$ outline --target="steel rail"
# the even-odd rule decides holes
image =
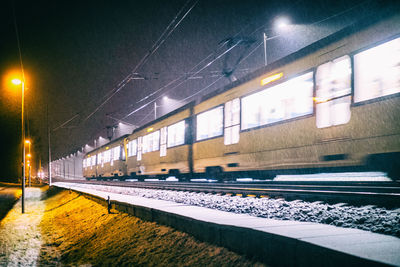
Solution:
[[[366,205],[375,205],[390,208],[400,207],[400,187],[395,183],[386,183],[387,186],[357,185],[330,185],[291,184],[241,183],[196,183],[192,182],[188,183],[172,182],[141,182],[101,181],[91,181],[73,180],[72,182],[76,182],[97,185],[127,187],[161,190],[165,190],[184,191],[200,193],[207,193],[247,197],[283,198],[287,200],[321,201],[332,204],[339,203],[346,203],[357,206]],[[62,182],[69,182],[67,179]]]

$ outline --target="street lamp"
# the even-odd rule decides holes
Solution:
[[[157,105],[156,101],[154,101],[154,120],[157,119],[157,108],[160,108],[168,106],[168,107],[175,106],[179,101],[172,99],[167,96],[163,96],[162,99],[163,103],[164,101],[163,105]],[[164,113],[165,115],[165,111],[164,109]],[[161,113],[163,113],[162,111]]]
[[[25,211],[25,207],[24,203],[25,197],[25,138],[24,119],[24,91],[25,87],[24,82],[18,79],[14,79],[13,78],[12,83],[16,85],[20,85],[21,83],[22,95],[22,104],[21,102],[22,110],[21,114],[22,132],[22,194],[21,199],[22,213],[26,212]]]
[[[279,17],[275,22],[275,27],[279,29],[279,30],[283,30],[287,29],[290,23],[289,21],[290,20],[285,17]],[[264,57],[265,67],[267,64],[267,55],[266,46],[266,42],[268,39],[268,38],[265,32],[263,33],[264,51]]]

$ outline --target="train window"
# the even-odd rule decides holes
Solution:
[[[120,155],[121,151],[120,150],[120,146],[116,146],[118,147],[113,148],[113,160],[116,161],[114,160],[118,160],[120,159]]]
[[[142,151],[143,143],[143,139],[142,137],[138,137],[137,152],[137,159],[139,162],[142,158]]]
[[[168,126],[167,130],[168,136],[168,148],[184,144],[185,138],[185,121],[183,120],[179,122],[172,125]]]
[[[197,125],[196,134],[196,140],[198,141],[213,137],[223,135],[223,106],[219,106],[217,107],[197,115],[196,120],[196,127]]]
[[[107,163],[110,162],[111,158],[111,150],[107,150],[103,152],[103,163]]]
[[[161,131],[156,131],[154,132],[143,136],[142,145],[142,151],[143,155],[145,153],[159,150],[160,132]]]
[[[234,144],[239,142],[240,122],[240,103],[239,98],[236,98],[235,100],[229,101],[225,103],[225,125],[224,123],[225,128],[224,143],[226,145]]]
[[[91,157],[90,158],[90,162],[89,160],[90,164],[89,162],[91,168],[93,168],[91,167],[96,165],[96,158],[95,157],[97,156],[93,156]]]
[[[313,75],[312,71],[289,80],[280,84],[242,98],[242,125],[241,123],[242,130],[248,129],[281,121],[305,115],[312,114],[313,110],[313,102],[312,98],[313,94]]]
[[[354,56],[354,86],[355,90],[354,95],[354,101],[359,102],[375,98],[400,92],[400,38],[398,38],[393,40],[359,53]]]
[[[135,156],[136,156],[137,152],[137,139],[133,140],[131,140],[128,144],[128,157]]]
[[[102,152],[97,154],[99,155],[96,157],[98,157],[97,164],[98,165],[104,166],[103,165],[103,153]]]
[[[350,119],[351,89],[351,64],[349,56],[344,56],[319,66],[316,73],[316,96],[315,100],[316,104],[316,124],[318,128],[321,128],[348,123]]]
[[[162,157],[166,156],[167,152],[167,127],[164,127],[160,129],[160,135],[161,133],[160,140],[160,157]]]

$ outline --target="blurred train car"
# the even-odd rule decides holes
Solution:
[[[347,28],[268,66],[254,74],[243,83],[237,83],[228,88],[207,97],[199,104],[195,106],[196,130],[196,139],[193,146],[194,172],[217,176],[222,173],[241,173],[264,177],[273,176],[278,173],[297,173],[321,171],[366,170],[385,170],[392,176],[399,175],[400,153],[400,95],[400,16],[397,15],[373,25],[360,25]]]
[[[162,117],[157,120],[137,129],[127,138],[128,142],[127,151],[128,155],[127,162],[127,171],[131,178],[137,178],[140,180],[147,176],[158,177],[165,177],[171,175],[178,176],[192,172],[191,148],[192,138],[190,130],[191,128],[191,115],[193,111],[193,103],[190,103]]]
[[[203,176],[217,178],[246,176],[268,178],[281,173],[305,173],[323,171],[379,170],[388,172],[391,177],[400,177],[400,14],[392,14],[383,19],[376,17],[346,28],[271,64],[230,85],[207,96],[196,103],[191,103],[169,114],[134,131],[125,141],[127,153],[127,175],[139,178],[173,175],[186,178]],[[93,164],[93,156],[87,155],[87,160]],[[87,175],[97,175],[90,169]]]
[[[114,178],[123,179],[127,176],[125,159],[124,142],[127,135],[121,137],[88,153],[84,158],[83,165],[83,176],[86,178],[94,178],[105,179]]]

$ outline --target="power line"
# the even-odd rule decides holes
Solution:
[[[158,49],[165,41],[183,20],[187,16],[197,3],[200,0],[196,0],[192,5],[185,13],[182,17],[176,24],[173,28],[172,26],[175,22],[180,14],[182,13],[184,9],[192,0],[188,0],[184,5],[179,11],[172,21],[153,45],[151,49],[146,54],[139,62],[131,72],[131,73],[122,80],[117,86],[117,87],[110,91],[112,92],[101,104],[96,107],[94,111],[89,114],[83,121],[87,120],[93,115],[102,107],[117,93],[124,88],[127,83],[131,80],[132,74],[136,72],[148,59],[152,54],[158,50]]]
[[[323,22],[346,13],[356,8],[361,5],[365,4],[365,3],[370,1],[371,0],[367,0],[363,2],[347,9],[343,11],[313,23],[310,25],[315,25]],[[197,91],[193,94],[179,101],[179,102],[183,102],[195,96],[209,88],[221,79],[224,76],[221,76],[221,77],[214,81],[210,84],[200,90]],[[135,113],[140,110],[153,103],[157,98],[145,104],[126,115],[122,118],[124,119]],[[239,64],[245,60],[252,54],[262,45],[264,41],[261,41],[252,51],[251,50],[247,56],[240,58],[238,64]],[[165,86],[157,90],[157,91],[150,94],[143,99],[135,103],[137,103],[153,95],[158,92],[165,87]],[[164,96],[167,92],[171,90],[176,88],[185,82],[184,80],[183,82],[182,82],[176,86],[168,90],[158,97]],[[282,37],[283,35],[284,34],[280,34],[269,38],[265,40],[271,40]],[[250,34],[253,34],[263,28],[259,27]],[[207,67],[215,61],[216,60],[214,60],[201,69],[202,70]],[[194,75],[198,74],[198,72],[196,72],[192,75]],[[221,56],[227,52],[227,51],[220,55]],[[301,31],[301,28],[300,30],[297,31]],[[176,78],[174,81],[177,80]]]

